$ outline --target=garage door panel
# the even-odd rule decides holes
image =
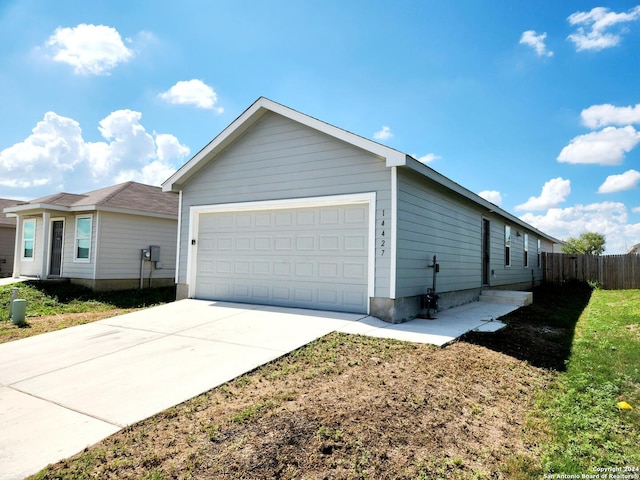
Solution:
[[[269,211],[260,210],[254,211],[205,213],[199,214],[195,283],[195,296],[200,298],[348,311],[366,313],[368,304],[368,203],[294,208]]]

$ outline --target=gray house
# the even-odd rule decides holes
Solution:
[[[173,285],[175,274],[175,259],[178,217],[178,197],[166,194],[158,187],[132,182],[127,182],[82,194],[58,193],[6,208],[4,212],[17,218],[17,232],[15,236],[13,277],[66,278],[73,282],[98,290],[121,289],[149,286]]]
[[[4,277],[8,277],[12,275],[16,229],[16,222],[15,218],[6,215],[2,209],[17,205],[20,201],[0,198],[0,278]]]
[[[526,289],[542,280],[541,252],[551,252],[558,241],[445,177],[406,154],[361,137],[261,97],[163,184],[163,191],[178,193],[180,201],[177,271],[178,298],[196,298],[367,313],[394,323],[409,319],[419,314],[424,294],[435,286],[440,310],[476,300],[483,289]]]

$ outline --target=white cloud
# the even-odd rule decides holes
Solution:
[[[546,32],[541,34],[537,34],[534,30],[529,30],[522,33],[519,43],[527,45],[533,48],[538,56],[546,56],[550,57],[553,56],[553,52],[548,50],[545,44],[545,40],[547,35]]]
[[[388,126],[382,126],[381,130],[378,131],[374,133],[373,138],[377,140],[387,140],[394,136],[393,135],[393,134]]]
[[[3,172],[0,185],[7,187],[30,189],[47,185],[50,189],[46,194],[63,189],[74,192],[82,192],[127,180],[135,180],[157,185],[170,176],[177,169],[175,162],[181,162],[189,153],[189,149],[180,143],[175,136],[168,134],[150,134],[140,122],[141,113],[129,110],[117,110],[99,122],[98,129],[106,141],[85,142],[79,123],[72,119],[60,116],[53,112],[48,112],[24,141],[0,151],[0,168]]]
[[[520,217],[524,221],[549,234],[559,239],[567,239],[571,237],[576,237],[585,232],[594,232],[603,234],[606,239],[606,254],[626,253],[630,247],[640,242],[640,223],[628,224],[628,214],[626,206],[622,203],[616,202],[603,202],[586,205],[578,205],[564,209],[556,208],[549,209],[545,214],[539,215],[528,213]]]
[[[118,31],[114,28],[102,25],[81,24],[72,28],[57,28],[46,43],[46,48],[50,50],[55,61],[68,64],[74,67],[74,72],[78,74],[91,74],[96,75],[107,74],[118,64],[130,60],[133,56],[133,51],[126,47]]]
[[[633,209],[632,207],[632,212],[635,213],[640,213],[640,207],[634,207]]]
[[[72,171],[81,161],[84,151],[84,142],[82,138],[80,125],[72,119],[60,116],[53,112],[47,112],[44,117],[32,130],[31,135],[21,142],[0,151],[0,165],[4,171],[0,181],[0,185],[11,187],[26,188],[45,185],[52,182],[54,178],[60,178],[65,172]]]
[[[596,7],[588,12],[576,12],[568,17],[569,23],[573,26],[577,26],[576,32],[566,37],[575,44],[577,51],[588,50],[594,50],[596,51],[616,46],[620,43],[622,29],[618,28],[614,33],[609,31],[619,25],[637,20],[640,16],[640,6],[636,6],[625,13],[619,13],[613,12],[605,7]]]
[[[621,128],[611,127],[607,127],[600,131],[578,136],[572,139],[569,145],[565,146],[557,158],[558,162],[577,164],[619,165],[623,161],[625,154],[632,150],[640,141],[640,133],[630,126]]]
[[[640,104],[636,104],[635,106],[619,107],[609,104],[602,104],[600,105],[594,105],[585,109],[581,113],[582,123],[589,128],[594,129],[610,125],[623,125],[640,124]]]
[[[478,193],[479,196],[484,199],[496,205],[501,206],[503,201],[502,194],[498,191],[485,190]]]
[[[196,79],[185,81],[179,81],[168,90],[160,94],[159,97],[167,102],[172,104],[193,105],[198,108],[207,109],[214,109],[217,100],[217,95],[213,88],[203,82],[203,81]],[[220,114],[225,110],[222,108],[215,108],[216,112]]]
[[[547,208],[553,207],[566,200],[567,196],[571,193],[570,181],[559,177],[550,180],[545,183],[542,188],[541,195],[538,197],[530,197],[527,202],[524,203],[515,207],[516,211],[531,210],[535,211],[549,209]]]
[[[621,175],[612,175],[608,176],[603,184],[598,188],[598,193],[612,193],[620,191],[635,189],[640,181],[640,172],[633,170],[629,170]]]
[[[442,157],[437,155],[433,153],[429,153],[427,154],[422,156],[414,155],[410,155],[419,162],[425,164],[427,164],[433,161],[441,159]]]
[[[174,135],[168,134],[155,134],[155,141],[157,148],[157,158],[161,161],[167,161],[173,158],[181,159],[186,157],[190,152],[189,148],[179,143],[179,140]]]

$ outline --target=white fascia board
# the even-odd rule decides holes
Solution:
[[[255,102],[210,142],[204,147],[161,185],[163,192],[178,192],[182,190],[182,186],[200,167],[201,162],[217,151],[221,150],[225,147],[257,121],[266,111],[263,106],[262,100],[267,100],[260,98]]]
[[[39,204],[29,204],[21,205],[10,207],[5,208],[4,211],[6,213],[13,213],[17,214],[28,215],[30,211],[34,214],[39,214],[43,212],[41,211],[48,210],[62,212],[68,212],[70,207],[50,204],[37,203]]]
[[[488,212],[495,213],[509,220],[514,223],[535,233],[539,236],[555,242],[562,242],[539,230],[498,206],[463,187],[457,183],[409,156],[407,166],[413,170],[436,182],[457,194],[470,200],[481,207],[486,208]]]
[[[406,164],[406,154],[332,125],[320,120],[264,98],[262,98],[263,103],[267,109],[321,132],[369,152],[377,156],[385,159],[387,168],[388,167]]]
[[[350,144],[385,159],[387,167],[406,165],[407,158],[406,154],[324,122],[263,97],[261,97],[256,101],[217,136],[161,185],[163,192],[177,192],[181,190],[184,183],[200,168],[200,164],[212,155],[223,149],[259,120],[266,112],[270,111]]]

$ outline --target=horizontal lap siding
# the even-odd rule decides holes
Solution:
[[[64,228],[62,276],[66,278],[93,279],[95,267],[96,251],[97,217],[95,212],[80,212],[76,215],[68,215],[64,216]],[[90,215],[92,219],[91,246],[90,257],[89,262],[74,261],[75,251],[76,217]],[[52,216],[52,219],[63,219],[58,215]]]
[[[0,227],[0,277],[8,276],[12,273],[14,264],[15,239],[16,235],[16,227]]]
[[[186,283],[187,255],[189,244],[189,215],[191,206],[298,198],[370,192],[377,192],[377,216],[390,211],[391,204],[390,197],[391,175],[383,160],[346,143],[273,113],[267,113],[263,118],[239,139],[193,176],[183,189],[183,199],[179,283]],[[383,259],[376,268],[376,295],[389,296],[389,260]]]
[[[440,268],[436,281],[436,290],[442,292],[460,290],[479,287],[481,282],[481,216],[478,211],[458,200],[432,181],[400,169],[399,171],[398,198],[397,297],[411,296],[425,293],[427,288],[432,286],[433,276],[433,269],[428,268],[435,254]]]
[[[98,266],[95,279],[134,279],[140,277],[140,269],[141,249],[148,248],[152,245],[160,246],[160,260],[164,265],[162,269],[153,270],[152,278],[173,278],[175,274],[175,257],[177,233],[177,220],[145,217],[141,216],[99,212],[99,221],[100,237],[98,243]],[[144,275],[147,279],[151,268],[151,262],[144,262]]]
[[[482,284],[482,219],[490,221],[490,269],[489,287],[516,285],[521,287],[533,281],[538,282],[542,280],[542,270],[538,265],[537,239],[541,239],[541,251],[552,251],[554,245],[548,240],[542,238],[535,232],[514,223],[508,219],[448,192],[428,179],[400,169],[398,193],[398,232],[397,297],[422,294],[433,283],[433,270],[427,267],[435,254],[441,267],[436,279],[436,289],[441,292],[480,288]],[[505,266],[505,225],[510,225],[512,230],[511,251],[511,266]],[[528,267],[524,262],[524,233],[529,234]]]

